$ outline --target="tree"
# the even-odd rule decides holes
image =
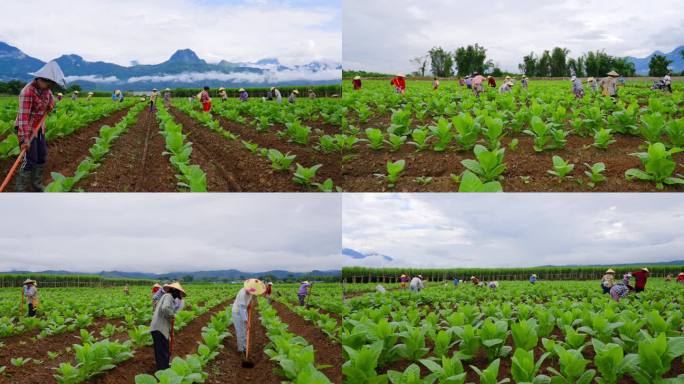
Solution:
[[[190,282],[194,281],[194,277],[193,276],[188,274],[183,276],[182,279],[183,282]]]
[[[0,82],[0,94],[18,95],[23,88],[27,84],[22,81],[18,80],[12,80],[8,82]]]
[[[427,66],[427,55],[423,56],[422,56],[411,59],[410,62],[419,67],[417,68],[419,68],[417,72],[419,73],[421,77],[424,77]]]
[[[491,70],[491,75],[495,77],[502,77],[503,75],[503,71],[498,67],[494,67],[492,71]]]
[[[532,52],[528,55],[523,57],[523,63],[519,64],[519,69],[527,76],[531,77],[536,75],[537,71],[537,59],[534,52]]]
[[[469,45],[466,47],[459,47],[454,54],[456,65],[459,76],[465,76],[476,72],[479,73],[484,73],[486,68],[488,68],[492,61],[486,63],[486,49],[480,46],[476,43],[475,45]]]
[[[569,54],[569,50],[565,48],[555,47],[552,51],[549,62],[550,71],[551,77],[565,77],[569,75],[569,72],[567,62],[567,55]]]
[[[449,77],[453,75],[453,61],[452,57],[449,52],[446,51],[440,47],[433,47],[428,53],[430,58],[431,66],[431,71],[434,76],[441,77]]]
[[[81,92],[82,90],[81,86],[77,84],[72,84],[66,89],[66,93],[72,93],[73,91],[77,91]]]
[[[545,50],[539,60],[536,70],[536,76],[541,77],[547,77],[551,75],[551,56],[549,51]]]
[[[669,72],[668,67],[673,61],[669,59],[663,55],[654,55],[651,59],[649,63],[649,76],[660,77],[664,76]]]
[[[631,77],[636,75],[636,71],[634,63],[630,61],[626,58],[612,58],[612,69],[624,76]]]

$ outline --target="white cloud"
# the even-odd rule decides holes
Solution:
[[[533,51],[537,53],[559,46],[570,48],[572,58],[590,50],[604,49],[611,55],[644,57],[657,49],[667,52],[684,43],[684,19],[680,13],[681,2],[674,0],[637,1],[562,0],[541,1],[531,0],[489,2],[485,4],[471,1],[433,0],[345,0],[343,4],[343,63],[345,68],[390,72],[408,72],[416,70],[409,62],[412,58],[423,55],[432,47],[439,46],[452,51],[461,46],[478,43],[488,49],[488,56],[504,69],[515,71],[523,56]]]
[[[294,5],[286,1],[235,1],[151,0],[142,2],[130,0],[101,0],[96,3],[86,0],[28,0],[3,3],[3,10],[0,14],[0,40],[16,46],[28,54],[46,61],[67,53],[79,54],[89,61],[101,60],[128,66],[133,59],[145,64],[154,64],[167,60],[176,49],[191,48],[201,57],[211,61],[225,59],[231,61],[254,61],[267,57],[277,57],[285,64],[303,64],[316,60],[341,61],[341,32],[340,23],[341,11],[339,3],[327,2],[319,6]],[[36,14],[40,19],[37,25]]]
[[[107,76],[105,77],[97,75],[82,75],[78,76],[65,76],[66,82],[80,81],[78,80],[98,83],[114,83],[120,81],[116,76]]]
[[[311,194],[215,194],[201,195],[167,194],[76,194],[72,195],[9,195],[0,200],[0,209],[5,219],[0,225],[0,271],[58,269],[86,272],[114,270],[163,273],[167,272],[230,269],[257,272],[273,269],[299,271],[339,269],[340,229],[340,197],[335,195]],[[30,207],[31,214],[26,216],[26,207]]]
[[[680,251],[684,244],[684,236],[679,229],[684,225],[684,201],[674,194],[653,195],[649,194],[500,194],[478,195],[428,194],[344,194],[343,199],[343,211],[342,246],[364,252],[376,252],[395,258],[391,263],[375,258],[356,260],[344,256],[343,265],[449,267],[500,267],[669,261],[683,259]]]
[[[315,72],[302,69],[292,69],[294,70],[274,71],[268,71],[264,74],[248,72],[244,72],[224,73],[215,71],[205,72],[185,72],[178,74],[171,74],[131,77],[127,81],[128,83],[145,82],[153,81],[158,82],[166,81],[185,82],[189,83],[193,82],[210,80],[261,83],[274,83],[299,80],[316,81],[339,80],[342,74],[340,70],[327,70]]]

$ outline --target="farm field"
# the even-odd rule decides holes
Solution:
[[[200,104],[177,98],[168,109],[159,102],[157,112],[152,112],[141,103],[128,98],[125,103],[113,103],[109,98],[94,98],[91,102],[64,100],[58,104],[57,112],[47,120],[47,134],[49,142],[47,169],[44,179],[47,191],[142,192],[201,191],[234,192],[335,191],[340,174],[340,155],[320,149],[317,143],[330,141],[344,118],[338,101],[333,99],[301,99],[295,104],[264,103],[258,98],[245,103],[233,100],[215,102],[212,114],[200,113]],[[14,98],[2,98],[0,102],[0,168],[5,176],[19,151],[13,125],[17,106]]]
[[[129,296],[125,296],[122,287],[41,288],[40,301],[37,318],[19,316],[19,288],[0,288],[0,307],[3,315],[0,319],[0,378],[15,383],[81,383],[149,383],[171,379],[179,382],[238,383],[247,379],[262,383],[279,383],[293,375],[302,377],[297,382],[331,382],[340,382],[341,350],[321,330],[305,322],[284,305],[260,299],[255,309],[252,332],[252,359],[256,367],[249,369],[243,368],[236,347],[231,320],[231,303],[240,286],[229,284],[187,284],[186,305],[176,318],[172,368],[154,377],[155,369],[149,325],[152,314],[149,285],[131,286]],[[335,295],[341,296],[340,284],[319,283],[312,292],[311,303]],[[285,304],[296,300],[296,284],[276,284],[274,291]],[[326,346],[337,348],[337,357],[318,350]],[[320,361],[336,363],[328,368],[316,369]],[[287,359],[298,359],[296,368],[288,367]]]
[[[569,81],[531,81],[527,92],[516,84],[512,93],[502,95],[490,87],[478,100],[471,91],[453,81],[443,81],[439,91],[433,91],[430,81],[408,80],[406,95],[395,94],[388,80],[364,80],[362,91],[353,91],[349,80],[344,82],[342,103],[349,113],[342,131],[350,144],[343,153],[341,186],[345,191],[376,192],[392,190],[400,192],[497,190],[526,192],[585,191],[682,191],[684,155],[680,149],[684,144],[684,90],[675,82],[673,95],[651,90],[646,82],[630,82],[619,90],[619,100],[615,103],[609,98],[594,94],[585,86],[586,96],[579,101],[575,98]]]

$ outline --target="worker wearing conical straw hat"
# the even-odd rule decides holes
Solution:
[[[58,92],[57,95],[57,100],[60,101],[63,99],[63,94],[62,92]]]
[[[296,100],[299,94],[299,91],[296,89],[294,89],[290,94],[288,98],[288,102],[291,104],[297,103],[296,102]]]
[[[36,280],[30,279],[26,279],[23,283],[23,296],[26,301],[28,305],[28,317],[36,317],[36,309],[38,305],[38,295],[37,284]]]
[[[587,79],[587,83],[591,89],[593,93],[597,92],[598,90],[598,84],[595,78],[593,77],[588,77]]]
[[[676,280],[678,284],[684,284],[684,272],[680,272],[678,275],[677,280]]]
[[[648,268],[644,267],[637,271],[630,272],[635,279],[635,291],[638,293],[644,291],[650,272]]]
[[[353,89],[356,91],[361,90],[362,86],[362,83],[361,76],[355,76],[352,81]]]
[[[74,90],[72,93],[71,98],[72,101],[76,101],[80,92],[78,90]]]
[[[88,92],[87,97],[87,101],[91,101],[93,96],[94,96],[94,93],[92,92]]]
[[[472,284],[476,286],[480,284],[480,280],[476,277],[475,276],[471,276],[470,279]]]
[[[405,75],[403,74],[398,74],[391,80],[390,84],[394,87],[396,93],[405,94],[406,88],[406,84]]]
[[[204,112],[210,112],[211,108],[211,98],[209,94],[209,90],[210,90],[209,86],[204,86],[203,90],[200,93],[199,97],[199,101],[201,102],[203,109]]]
[[[409,279],[407,275],[406,274],[402,274],[400,277],[401,288],[402,290],[406,290],[408,285]]]
[[[184,304],[183,298],[186,296],[186,292],[178,282],[163,285],[162,290],[164,292],[155,308],[150,327],[154,345],[154,351],[157,370],[163,370],[169,368],[170,364],[170,342],[172,331],[172,324],[177,313],[183,308]]]
[[[527,76],[525,75],[523,75],[521,79],[521,84],[523,89],[527,89],[528,87],[528,81],[529,81]]]
[[[45,164],[47,160],[47,142],[45,136],[45,123],[39,127],[35,127],[55,108],[55,102],[51,89],[58,87],[66,87],[66,82],[62,70],[55,61],[51,61],[36,72],[30,74],[35,78],[25,86],[19,94],[19,102],[16,119],[14,125],[21,150],[27,150],[15,181],[15,191],[22,192],[26,190],[27,184],[30,181],[34,191],[42,192],[44,188],[42,181]]]
[[[151,290],[152,306],[153,312],[155,308],[157,303],[161,297],[164,293],[162,289],[162,285],[158,284],[160,283],[155,283],[152,288]]]
[[[529,282],[532,284],[536,284],[537,279],[537,275],[536,274],[532,274],[529,279]]]
[[[238,352],[244,360],[246,351],[248,318],[248,311],[251,309],[253,296],[263,295],[266,291],[266,285],[259,279],[252,278],[244,281],[243,286],[238,292],[232,306],[232,318],[235,329]]]
[[[409,286],[410,291],[415,292],[420,292],[423,288],[424,290],[423,276],[421,275],[417,275],[412,278],[410,283]]]
[[[248,93],[244,88],[240,88],[239,91],[239,100],[243,102],[247,102],[249,98],[249,94]]]
[[[227,101],[228,97],[228,95],[224,87],[221,87],[218,89],[219,93],[219,97],[220,97],[222,102],[223,102]]]
[[[605,96],[609,96],[614,99],[618,97],[617,92],[618,83],[617,79],[620,75],[614,71],[608,72],[606,77],[605,77],[599,81],[599,85],[602,89],[602,94]]]
[[[602,278],[601,281],[601,286],[604,294],[606,294],[610,292],[610,290],[615,283],[615,272],[614,270],[609,268],[605,273]]]
[[[301,306],[305,305],[305,301],[306,297],[310,294],[309,290],[312,284],[308,281],[304,281],[302,282],[301,282],[297,293],[298,297],[299,303]]]

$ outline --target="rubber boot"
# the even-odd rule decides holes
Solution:
[[[20,171],[16,174],[15,181],[15,192],[25,192],[26,190],[27,184],[29,181],[31,177],[31,171],[29,170],[18,170]]]
[[[34,192],[43,192],[45,187],[42,182],[44,170],[44,164],[36,164],[33,168],[31,175],[31,182]]]

